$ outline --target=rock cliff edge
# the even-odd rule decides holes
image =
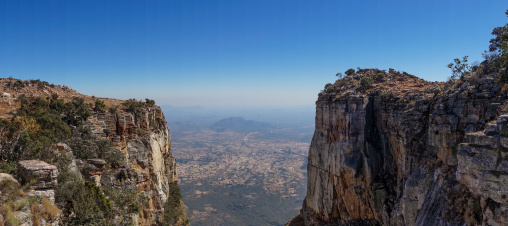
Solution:
[[[307,194],[300,213],[288,225],[473,225],[507,225],[508,221],[508,116],[507,88],[500,85],[491,77],[474,72],[468,77],[443,83],[425,81],[407,73],[399,73],[392,69],[385,71],[374,69],[360,69],[333,84],[329,84],[319,95],[316,105],[316,115],[315,130],[308,156],[308,179]]]

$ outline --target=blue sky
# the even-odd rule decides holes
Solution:
[[[0,77],[12,77],[24,79],[40,79],[56,84],[68,85],[84,94],[124,99],[133,98],[154,98],[159,105],[169,104],[179,106],[273,106],[312,105],[324,85],[335,80],[335,74],[351,68],[362,67],[386,69],[391,68],[410,73],[431,81],[443,81],[451,74],[446,65],[456,58],[468,55],[471,61],[481,60],[481,54],[488,46],[492,29],[507,23],[508,19],[504,13],[508,8],[508,0],[454,0],[402,1],[396,0],[374,1],[228,0],[160,0],[142,1],[116,0],[66,0],[28,1],[0,0]]]

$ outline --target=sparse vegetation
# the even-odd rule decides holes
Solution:
[[[2,181],[0,184],[0,191],[2,195],[0,197],[0,215],[2,215],[5,220],[6,225],[19,225],[19,221],[15,215],[16,212],[21,211],[28,211],[32,216],[32,221],[36,226],[40,219],[52,219],[56,217],[61,212],[59,208],[49,202],[48,198],[42,198],[41,202],[34,197],[31,198],[27,197],[26,193],[29,188],[29,186],[20,187],[10,181]]]
[[[112,114],[116,114],[117,112],[117,108],[115,107],[110,107],[108,111]]]
[[[151,107],[155,106],[155,101],[151,99],[146,98],[145,101],[146,106]]]
[[[20,89],[25,87],[25,83],[21,80],[17,80],[13,83],[11,88],[14,89]]]
[[[104,112],[106,108],[106,106],[104,102],[104,101],[98,99],[95,101],[95,105],[94,107],[95,111],[102,112]]]
[[[330,83],[327,83],[324,88],[324,91],[329,91],[330,88],[334,86]]]
[[[393,98],[393,94],[390,90],[386,90],[384,91],[380,94],[380,98],[384,101],[386,101],[392,98]]]
[[[180,189],[176,183],[171,183],[173,184],[169,184],[169,190],[168,194],[169,194],[166,202],[164,205],[164,221],[163,225],[175,225],[176,222],[177,224],[178,219],[180,219],[183,214],[181,207],[181,196]],[[189,221],[188,220],[183,224],[185,225],[189,225]]]
[[[374,81],[373,80],[371,77],[362,77],[360,81],[360,85],[362,89],[366,90],[369,89],[372,85]]]
[[[116,207],[115,210],[116,214],[122,216],[126,215],[130,213],[139,213],[141,207],[146,205],[147,198],[144,196],[135,192],[113,188],[104,188],[103,190],[105,195],[113,202]]]

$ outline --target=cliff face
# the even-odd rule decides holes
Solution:
[[[507,224],[508,210],[508,182],[508,157],[505,157],[508,144],[508,116],[499,116],[507,112],[506,91],[490,78],[474,78],[452,84],[429,83],[407,74],[401,74],[394,71],[360,70],[355,74],[344,78],[338,85],[329,87],[319,95],[316,105],[316,128],[309,152],[307,193],[300,216],[291,223],[302,221],[307,225],[339,224],[352,225],[416,225]],[[380,82],[364,88],[356,88],[354,82],[366,77],[376,77]]]
[[[151,107],[143,109],[141,113],[137,117],[131,113],[125,112],[113,113],[96,113],[91,116],[86,123],[91,129],[98,139],[108,139],[112,141],[114,147],[124,153],[126,161],[124,165],[116,167],[97,173],[86,179],[92,180],[101,186],[108,187],[116,187],[136,192],[143,195],[148,198],[148,205],[140,211],[138,222],[141,225],[145,225],[162,224],[164,217],[164,204],[168,197],[170,184],[176,184],[177,180],[176,161],[170,151],[171,142],[170,137],[170,133],[163,114],[160,107]],[[186,208],[181,202],[181,206],[186,212]],[[187,218],[186,213],[183,218]],[[182,222],[187,219],[181,219]]]

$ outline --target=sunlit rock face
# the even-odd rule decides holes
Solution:
[[[170,133],[163,114],[158,106],[147,108],[143,108],[141,114],[137,115],[125,112],[113,113],[98,113],[89,118],[87,124],[99,139],[110,139],[116,149],[121,150],[125,155],[125,165],[116,166],[109,169],[101,169],[101,160],[88,159],[84,165],[88,171],[84,175],[89,175],[91,180],[100,186],[115,187],[137,192],[148,197],[148,207],[141,210],[139,216],[133,216],[134,221],[141,225],[161,225],[164,219],[164,204],[168,198],[169,184],[177,182],[176,162],[171,152],[171,146]],[[182,203],[182,208],[186,207]]]
[[[453,84],[429,83],[407,74],[366,69],[357,71],[355,75],[349,76],[353,82],[371,74],[384,73],[384,78],[365,89],[352,86],[348,88],[348,79],[341,88],[328,88],[320,94],[316,104],[316,128],[309,152],[307,195],[303,204],[300,216],[295,218],[292,222],[302,222],[306,225],[454,225],[472,224],[506,225],[508,196],[507,192],[508,158],[504,156],[508,146],[504,136],[508,134],[508,116],[501,115],[507,112],[506,92],[491,79],[480,79],[477,83],[459,82]]]

